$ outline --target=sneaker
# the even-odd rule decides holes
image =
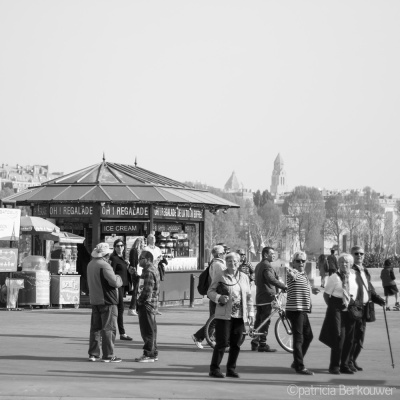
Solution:
[[[125,334],[121,334],[123,335],[120,335],[120,340],[132,341],[133,339],[129,336]]]
[[[110,358],[102,359],[102,362],[109,363],[118,363],[122,361],[122,359],[118,357],[114,356],[113,356]]]
[[[203,346],[201,342],[197,340],[198,339],[194,336],[196,335],[192,335],[192,338],[197,348],[202,349],[203,349]]]
[[[391,311],[390,307],[386,307],[386,311]]]
[[[143,355],[141,357],[137,358],[134,359],[135,362],[139,362],[143,363],[152,362],[156,361],[154,357],[150,357]],[[158,358],[157,359],[158,361]]]
[[[133,309],[128,309],[128,316],[136,316],[138,315],[136,311]]]
[[[305,368],[301,370],[297,370],[296,373],[304,375],[314,375],[314,372],[311,371]]]
[[[94,362],[99,360],[100,358],[99,356],[89,355],[88,361]]]
[[[156,355],[152,357],[154,360],[154,361],[158,361],[159,359],[158,360],[158,355]]]

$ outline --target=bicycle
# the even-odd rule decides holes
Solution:
[[[280,293],[274,296],[274,300],[270,303],[260,304],[261,305],[271,304],[272,308],[272,311],[269,317],[264,320],[257,329],[250,327],[248,331],[243,333],[243,336],[240,345],[244,342],[246,336],[253,338],[257,336],[261,336],[260,329],[269,321],[270,321],[275,314],[280,314],[275,324],[275,328],[274,330],[276,339],[280,346],[286,351],[293,354],[293,346],[291,325],[285,314],[284,304],[285,296],[282,291]],[[208,320],[205,327],[205,337],[208,344],[213,348],[215,347],[215,325],[214,321],[215,317],[213,314]]]

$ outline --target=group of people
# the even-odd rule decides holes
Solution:
[[[220,368],[225,351],[229,347],[226,376],[239,378],[236,367],[246,323],[256,328],[269,317],[272,311],[271,303],[279,290],[287,292],[286,315],[290,322],[293,336],[293,362],[291,366],[298,374],[313,375],[312,371],[305,367],[304,358],[313,339],[313,333],[308,315],[312,309],[311,294],[317,294],[321,291],[311,283],[305,271],[307,256],[302,250],[295,253],[290,266],[286,267],[286,285],[271,265],[275,254],[273,247],[265,247],[262,251],[262,260],[255,268],[247,261],[243,248],[231,253],[226,246],[218,245],[212,249],[213,257],[209,265],[209,285],[208,292],[210,316],[215,315],[215,345],[210,365],[209,376],[217,378],[225,377]],[[158,312],[158,300],[160,281],[159,265],[161,258],[161,253],[150,235],[147,246],[138,247],[132,265],[123,258],[124,242],[117,238],[111,251],[107,243],[99,243],[93,251],[87,272],[92,310],[89,346],[89,361],[118,362],[122,360],[114,354],[117,324],[121,340],[132,340],[125,332],[123,324],[123,297],[128,273],[135,274],[136,265],[143,269],[140,276],[136,271],[138,283],[134,302],[138,317],[141,335],[144,343],[142,356],[135,358],[136,362],[153,362],[158,360],[156,316]],[[376,294],[368,270],[363,267],[364,251],[360,246],[354,246],[349,254],[343,254],[338,257],[336,271],[331,273],[325,285],[324,296],[327,308],[319,339],[331,349],[329,372],[333,374],[352,374],[363,369],[357,361],[363,346],[367,323],[375,321],[373,303],[385,306],[385,300]],[[251,341],[251,350],[262,353],[275,352],[266,342],[270,320],[262,328],[261,334]],[[389,259],[382,273],[382,280],[387,283],[386,296],[395,294],[397,304],[397,289]],[[191,336],[198,348],[203,348],[202,343],[205,337],[205,326]],[[355,320],[349,310],[354,301],[362,305],[362,317]],[[252,281],[255,285],[256,295],[254,305],[251,290]]]
[[[272,311],[271,303],[279,290],[287,292],[286,315],[290,322],[293,336],[293,362],[291,366],[298,374],[313,375],[312,371],[305,367],[304,358],[313,339],[313,333],[308,315],[312,309],[311,293],[316,295],[321,291],[311,283],[305,271],[307,257],[305,252],[299,251],[293,255],[291,266],[286,267],[287,277],[287,284],[280,280],[271,264],[274,257],[274,249],[266,246],[262,251],[262,259],[253,272],[251,268],[241,270],[241,265],[246,262],[241,249],[236,252],[228,252],[221,246],[214,246],[212,253],[214,257],[209,266],[210,284],[208,292],[210,315],[215,314],[215,345],[210,366],[209,376],[217,378],[225,378],[220,368],[225,349],[229,347],[229,352],[225,376],[239,378],[236,367],[241,341],[245,328],[245,323],[254,324],[255,329],[268,318]],[[337,260],[332,250],[330,264],[327,259],[329,277],[326,283],[321,281],[321,286],[325,287],[324,296],[327,308],[319,339],[323,343],[330,347],[331,351],[329,370],[330,374],[353,374],[364,369],[356,362],[363,347],[367,323],[375,321],[373,303],[385,306],[385,300],[376,294],[368,270],[363,267],[364,251],[360,246],[354,246],[351,250],[351,254],[342,254]],[[251,341],[251,350],[264,353],[277,351],[267,344],[269,321],[262,329],[262,334]],[[349,310],[349,304],[356,300],[360,304],[361,317],[357,320],[352,319]],[[198,348],[203,348],[204,326],[191,337]],[[389,275],[388,280],[391,286],[387,293],[397,293],[397,288],[393,283],[393,272],[381,272]],[[252,300],[250,275],[256,286],[256,305]]]
[[[115,241],[111,250],[107,243],[99,243],[91,254],[92,258],[88,265],[87,272],[90,301],[92,309],[89,344],[89,361],[98,361],[115,363],[123,361],[114,354],[117,324],[121,340],[133,340],[125,332],[123,320],[125,288],[128,284],[128,273],[132,276],[134,281],[132,300],[129,307],[130,315],[138,315],[140,331],[144,343],[142,356],[134,359],[138,362],[153,362],[158,360],[156,315],[158,314],[158,302],[160,279],[159,265],[162,257],[160,249],[154,245],[154,235],[148,235],[146,247],[142,241],[131,250],[130,257],[132,264],[124,259],[124,243],[120,238]],[[137,270],[137,265],[142,269],[140,275]]]

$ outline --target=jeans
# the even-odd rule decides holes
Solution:
[[[135,281],[133,281],[133,288],[131,300],[129,307],[129,309],[136,310],[137,296],[139,284],[139,280]]]
[[[310,344],[313,339],[313,335],[307,312],[301,311],[286,311],[286,315],[291,323],[293,335],[293,347],[294,365],[296,370],[299,371],[305,369],[303,360],[305,356]]]
[[[232,318],[229,320],[216,319],[215,328],[215,334],[216,344],[213,353],[210,367],[210,371],[213,372],[220,371],[220,363],[221,363],[225,352],[225,348],[229,346],[229,352],[227,364],[227,372],[234,372],[236,368],[236,363],[240,350],[240,345],[243,333],[245,329],[243,318]]]
[[[202,342],[205,338],[205,329],[206,325],[205,325],[199,329],[194,335],[197,340],[197,341]],[[216,303],[210,300],[209,301],[209,315],[210,317],[215,314],[216,307]]]
[[[158,356],[157,341],[157,329],[156,316],[152,312],[148,311],[145,305],[137,305],[137,309],[140,329],[141,335],[144,342],[143,351],[144,355],[148,357]]]
[[[114,348],[116,333],[116,324],[118,311],[116,305],[92,305],[92,311],[90,332],[89,347],[88,355],[100,357],[100,342],[102,347],[103,359],[110,358],[114,355]]]
[[[349,313],[342,311],[341,314],[341,318],[340,337],[337,337],[335,342],[331,348],[330,364],[329,369],[345,368],[349,366],[349,361],[350,353],[353,343],[354,329],[355,323],[349,317]]]
[[[118,329],[120,335],[121,335],[125,334],[124,323],[123,324],[124,304],[124,288],[123,286],[118,288],[118,319],[117,317]]]
[[[256,306],[256,315],[254,327],[256,330],[260,326],[262,322],[270,316],[272,311],[272,307],[269,303],[268,305]],[[265,333],[260,336],[256,336],[251,342],[252,347],[267,347],[267,337],[268,331],[271,321],[270,319],[263,327],[259,333]]]

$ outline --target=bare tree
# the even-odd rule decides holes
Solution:
[[[325,207],[323,198],[320,192],[317,188],[301,186],[297,186],[293,191],[285,200],[283,210],[289,220],[289,224],[296,233],[300,249],[304,250],[311,237],[312,232],[316,229],[320,229],[324,223],[325,215]]]
[[[360,228],[362,223],[363,215],[361,209],[361,198],[358,192],[352,190],[350,193],[343,196],[343,203],[342,216],[345,227],[349,233],[350,241],[350,249],[354,244],[354,237],[360,233]]]
[[[324,228],[324,232],[328,237],[332,238],[336,241],[338,248],[338,253],[340,253],[340,236],[344,233],[346,229],[346,225],[344,217],[345,213],[345,206],[343,197],[340,193],[339,195],[333,196],[328,199],[325,204],[326,214],[325,224]]]

